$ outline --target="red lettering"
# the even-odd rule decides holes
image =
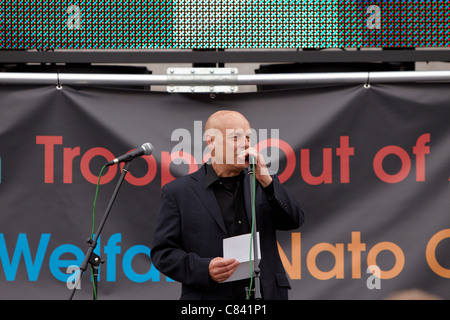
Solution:
[[[137,186],[143,186],[150,183],[154,178],[156,176],[157,168],[157,164],[155,159],[152,154],[151,156],[142,156],[141,158],[145,160],[147,164],[148,168],[147,172],[144,176],[140,177],[136,177],[131,174],[131,170],[125,177],[125,180],[131,184]],[[121,171],[125,165],[125,163],[121,163],[120,165]]]
[[[323,169],[321,175],[316,177],[311,174],[310,167],[310,149],[301,149],[301,173],[303,178],[306,183],[313,185],[318,185],[322,183],[326,183],[327,184],[332,183],[332,148],[323,148]]]
[[[425,155],[430,153],[430,148],[429,146],[425,146],[426,143],[430,142],[430,135],[431,134],[428,133],[421,135],[418,139],[415,146],[413,148],[413,152],[416,156],[416,181],[425,181]]]
[[[64,161],[63,168],[63,182],[66,183],[72,183],[73,167],[73,160],[75,157],[80,155],[80,147],[76,147],[72,149],[70,148],[64,148],[64,152],[63,163]]]
[[[182,151],[176,152],[170,154],[166,151],[161,151],[161,187],[170,182],[176,179],[170,172],[170,164],[173,159],[181,159],[185,161],[189,166],[189,170],[188,174],[192,173],[199,169],[194,157],[190,153]]]
[[[44,144],[44,183],[53,183],[54,179],[54,144],[62,144],[63,140],[63,136],[36,136],[36,144]]]
[[[349,183],[350,179],[349,174],[350,169],[349,168],[349,157],[354,155],[354,149],[353,147],[349,147],[349,137],[347,136],[341,136],[340,139],[340,147],[336,149],[336,153],[340,158],[340,163],[341,183]]]
[[[292,147],[286,142],[280,139],[267,139],[259,142],[255,147],[259,152],[268,147],[277,147],[283,151],[286,157],[286,162],[287,160],[286,166],[284,170],[281,174],[278,174],[278,176],[280,183],[283,183],[289,179],[292,175],[295,169],[296,162],[296,158],[295,153]]]
[[[411,165],[411,161],[409,156],[407,152],[403,148],[396,146],[386,146],[378,151],[374,158],[373,163],[373,167],[375,172],[379,179],[387,183],[397,183],[401,181],[406,178],[410,171]],[[402,163],[401,168],[398,173],[392,175],[385,172],[382,165],[384,158],[391,154],[393,154],[399,157]]]
[[[85,179],[89,182],[93,184],[98,184],[98,176],[95,175],[90,171],[89,164],[92,159],[97,156],[103,156],[107,161],[107,162],[112,160],[116,157],[108,150],[104,148],[100,147],[96,147],[89,150],[82,156],[80,166],[81,172]],[[103,175],[100,184],[104,184],[109,183],[113,179],[116,174],[117,170],[117,166],[109,166],[107,173]]]

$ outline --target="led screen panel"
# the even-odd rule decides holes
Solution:
[[[296,48],[432,47],[444,47],[449,45],[449,1],[311,1],[267,0],[263,1],[249,0],[167,0],[155,1],[133,0],[99,0],[83,1],[67,0],[35,1],[3,0],[1,4],[1,49],[196,49],[230,48],[241,49]]]

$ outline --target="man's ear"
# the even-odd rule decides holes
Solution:
[[[209,151],[213,151],[215,147],[215,137],[208,134],[207,134],[205,138],[207,147],[211,150]]]

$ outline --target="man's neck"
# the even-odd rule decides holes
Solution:
[[[212,166],[213,168],[217,175],[217,176],[222,177],[227,177],[236,176],[240,174],[240,173],[243,169],[228,165],[224,164],[218,164],[214,162],[213,161]]]

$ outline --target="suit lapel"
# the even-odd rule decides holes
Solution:
[[[191,175],[194,182],[191,186],[194,191],[202,203],[206,208],[223,231],[226,235],[227,232],[223,218],[222,214],[218,205],[214,192],[211,188],[206,187],[205,182],[206,172],[204,164],[201,169],[196,172],[197,174]]]

